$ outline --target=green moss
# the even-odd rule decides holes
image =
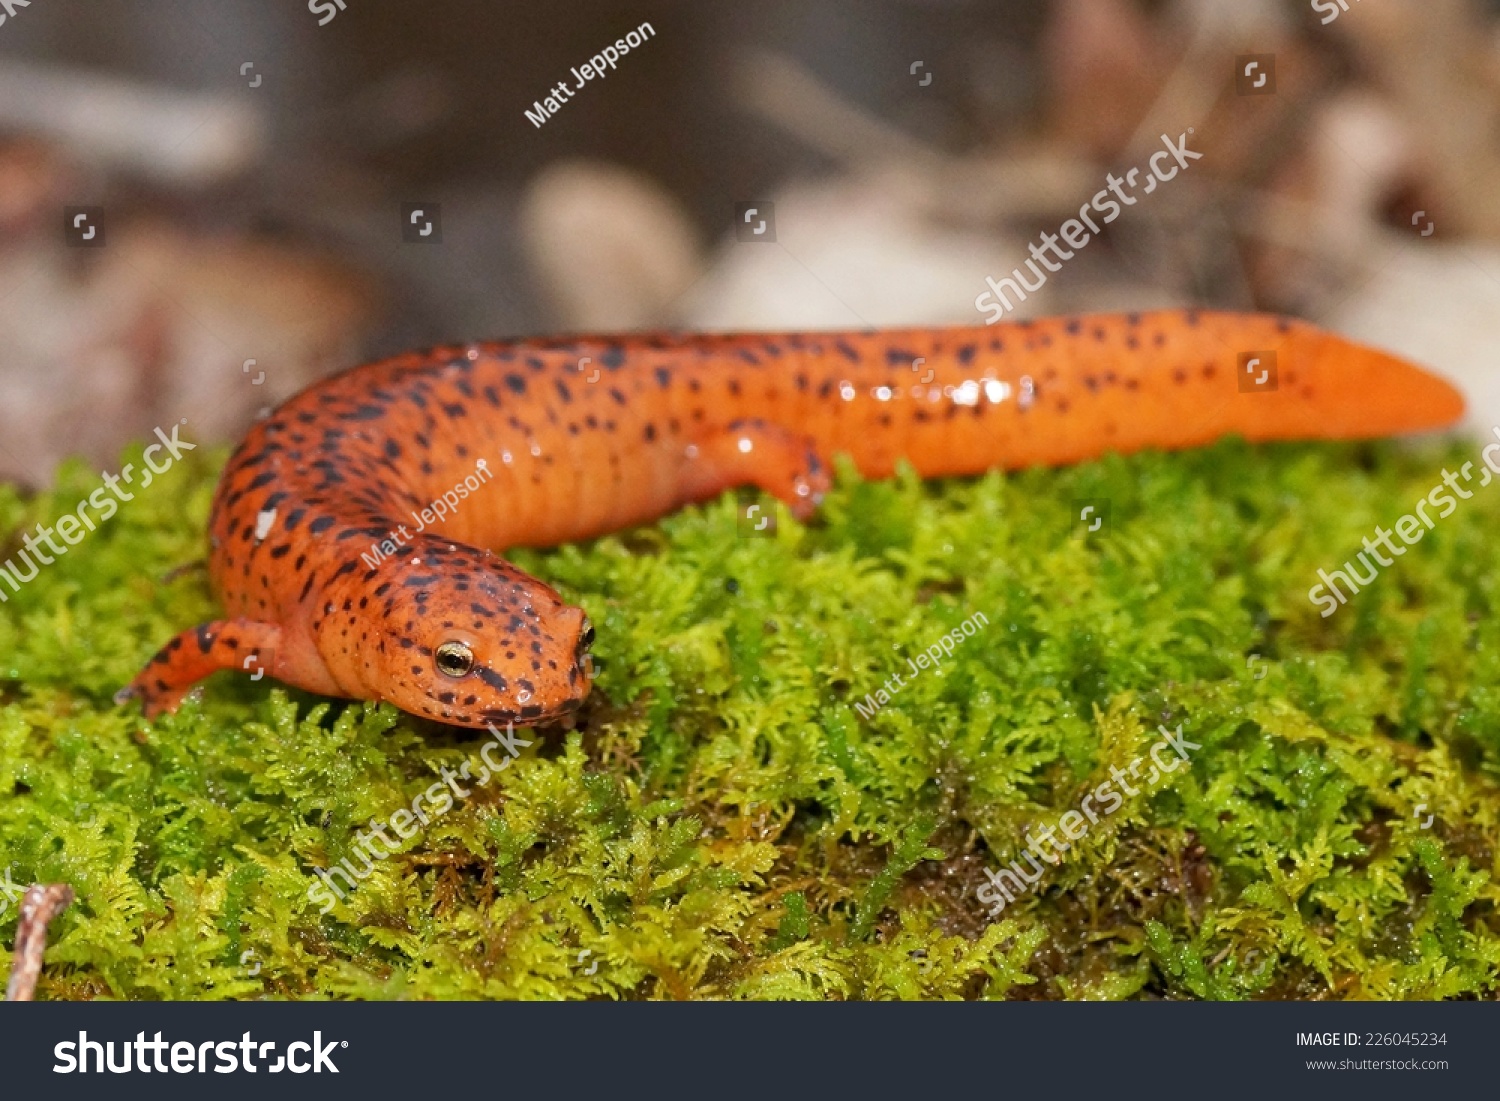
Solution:
[[[813,526],[782,519],[776,538],[738,534],[732,497],[593,544],[516,557],[586,607],[598,628],[603,666],[585,731],[534,736],[510,767],[413,836],[325,917],[308,894],[311,870],[352,855],[353,836],[477,754],[483,736],[220,674],[179,714],[151,726],[109,697],[169,635],[214,613],[202,570],[168,575],[197,558],[219,456],[182,464],[0,607],[0,854],[15,881],[69,881],[79,900],[54,926],[39,996],[51,998],[918,998],[1427,998],[1495,995],[1500,954],[1494,880],[1500,800],[1499,490],[1480,491],[1338,613],[1324,620],[1306,597],[1319,569],[1339,566],[1379,524],[1389,527],[1467,454],[1314,445],[1253,449],[1232,440],[1201,452],[1108,459],[1075,468],[943,483],[842,481]],[[976,897],[985,870],[1017,858],[1028,835],[1059,820],[1106,776],[1146,754],[1164,723],[1197,744],[1187,765],[1128,796],[996,921]],[[1,559],[34,523],[61,515],[97,485],[93,471],[70,466],[52,492],[28,499],[0,485]],[[852,706],[977,611],[989,622],[867,719]],[[1082,533],[1073,501],[1104,498],[1112,511],[1102,531]],[[14,937],[13,906],[0,916],[0,941]]]

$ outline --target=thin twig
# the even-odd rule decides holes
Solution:
[[[41,969],[48,925],[53,919],[71,904],[75,897],[72,888],[64,883],[28,886],[22,901],[16,935],[13,964],[5,999],[7,1001],[32,1001]]]

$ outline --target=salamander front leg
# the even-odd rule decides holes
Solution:
[[[129,684],[116,693],[113,701],[121,706],[133,698],[140,698],[147,719],[154,719],[164,711],[175,711],[191,688],[209,674],[226,668],[248,672],[257,680],[267,673],[278,675],[278,655],[282,633],[280,626],[242,618],[210,622],[181,633],[164,646]]]
[[[756,418],[733,422],[726,430],[697,442],[688,448],[683,484],[684,500],[696,501],[712,497],[728,489],[752,484],[785,503],[798,519],[805,520],[810,517],[831,485],[827,465],[818,454],[812,440],[773,423]]]

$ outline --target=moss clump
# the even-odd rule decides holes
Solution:
[[[1481,491],[1330,619],[1306,599],[1318,569],[1340,565],[1378,524],[1389,526],[1466,454],[1315,445],[1252,449],[1232,440],[1198,453],[1141,456],[966,482],[860,482],[846,471],[815,525],[783,520],[774,539],[739,533],[730,497],[624,535],[516,558],[590,611],[604,667],[584,730],[536,736],[505,771],[418,832],[326,916],[308,896],[311,870],[352,855],[353,836],[474,756],[485,736],[416,722],[386,707],[335,703],[222,674],[178,715],[150,726],[109,699],[166,636],[214,613],[202,571],[167,575],[197,557],[219,457],[184,463],[0,607],[0,854],[15,881],[68,881],[79,900],[53,927],[41,998],[627,998],[1422,998],[1495,995],[1500,950],[1494,877],[1500,796],[1499,490]],[[1019,857],[1025,839],[1147,751],[1162,723],[1199,745],[1186,766],[1126,799],[994,922],[976,896],[987,869]],[[98,483],[75,465],[52,492],[28,500],[0,486],[0,529],[10,540],[69,509]],[[989,623],[866,719],[852,706],[976,611]],[[1077,500],[1109,500],[1109,522],[1091,535],[1072,522]],[[0,915],[0,941],[14,937],[15,907]]]

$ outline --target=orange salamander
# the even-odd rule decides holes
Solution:
[[[889,477],[903,458],[926,478],[1086,460],[1106,452],[1195,447],[1232,432],[1253,441],[1371,437],[1447,426],[1464,410],[1456,389],[1407,362],[1287,318],[1189,310],[1051,319],[970,328],[861,332],[583,337],[441,347],[351,369],[311,386],[253,427],[222,473],[210,519],[210,574],[227,617],[182,632],[158,652],[116,700],[140,699],[149,718],[176,707],[194,683],[218,669],[262,669],[285,683],[328,696],[386,700],[415,715],[457,725],[555,722],[577,709],[590,691],[592,627],[582,611],[496,553],[512,546],[547,546],[609,533],[738,486],[755,485],[807,519],[829,486],[829,458],[846,452],[866,478]],[[1243,392],[1241,363],[1275,352],[1275,387]]]

